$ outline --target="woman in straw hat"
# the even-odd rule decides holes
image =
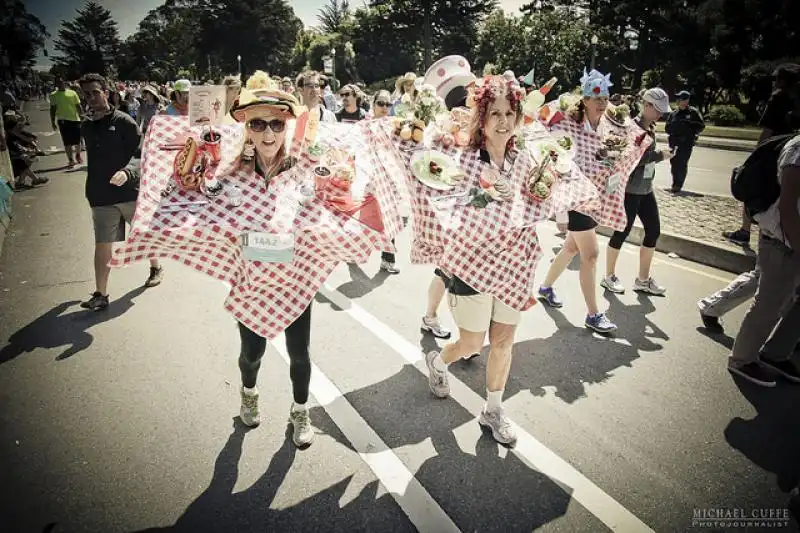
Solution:
[[[481,294],[455,275],[449,278],[449,303],[453,317],[459,329],[459,340],[445,346],[441,353],[434,351],[428,353],[425,358],[429,373],[429,386],[434,395],[441,398],[449,396],[448,365],[480,351],[488,331],[490,348],[486,372],[487,400],[479,418],[480,425],[490,430],[495,441],[512,446],[516,441],[515,429],[502,408],[502,397],[509,374],[512,357],[512,347],[516,328],[521,318],[521,312],[507,305],[491,294]],[[514,137],[523,117],[521,103],[525,93],[515,83],[500,76],[491,76],[475,91],[475,104],[471,113],[469,150],[479,151],[479,159],[502,175],[510,171],[518,154],[514,145]],[[519,193],[509,183],[500,194],[509,198]],[[535,239],[534,227],[523,229],[522,234]],[[513,243],[517,246],[526,239],[523,235]]]
[[[154,87],[147,85],[142,91],[142,100],[137,117],[137,122],[143,135],[147,132],[149,123],[153,116],[158,115],[164,108],[162,100],[157,91]]]
[[[287,123],[296,118],[302,108],[294,96],[281,90],[261,73],[255,73],[256,80],[248,80],[247,88],[243,89],[231,112],[234,119],[245,125],[245,141],[241,161],[244,168],[250,169],[268,182],[292,165],[292,160],[286,156]],[[307,406],[311,372],[309,349],[311,314],[311,303],[302,314],[285,329],[286,347],[290,361],[290,373],[294,401],[291,407],[289,419],[293,426],[293,441],[298,448],[310,445],[314,436]],[[256,426],[260,421],[256,381],[262,358],[266,348],[266,339],[255,333],[243,324],[238,323],[241,340],[239,363],[242,380],[240,417],[247,426]]]
[[[396,106],[402,103],[413,105],[419,93],[416,86],[417,76],[414,72],[409,72],[397,79],[395,85],[395,93],[393,94],[394,102],[389,114],[394,117]]]

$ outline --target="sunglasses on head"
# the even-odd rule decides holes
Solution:
[[[263,119],[253,119],[247,122],[247,127],[254,132],[263,132],[268,128],[274,133],[281,133],[285,128],[285,122],[278,119],[274,119],[270,121],[267,121]]]
[[[381,107],[390,107],[391,105],[391,103],[386,101],[376,101],[375,104],[376,106]]]

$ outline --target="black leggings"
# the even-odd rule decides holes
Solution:
[[[285,331],[286,347],[290,360],[290,376],[292,384],[294,401],[299,404],[305,404],[308,400],[311,370],[309,350],[311,315],[311,303],[305,310]],[[239,360],[239,365],[243,386],[247,388],[255,388],[258,373],[266,347],[266,339],[260,336],[242,324],[238,323],[241,340],[241,350]]]
[[[625,193],[624,205],[627,217],[627,224],[625,230],[621,232],[617,231],[612,235],[609,243],[609,247],[619,250],[629,234],[633,225],[637,214],[642,222],[645,234],[643,239],[642,246],[649,248],[655,248],[660,232],[660,221],[657,203],[654,192],[650,192],[649,194],[643,195]]]
[[[396,262],[395,254],[391,252],[385,252],[385,251],[381,253],[381,259],[382,261],[386,261],[393,264]],[[392,239],[392,244],[395,245],[395,239]]]

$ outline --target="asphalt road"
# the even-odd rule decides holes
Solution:
[[[732,169],[743,163],[749,154],[742,152],[712,149],[699,147],[694,147],[689,163],[689,169],[684,187],[686,191],[718,195],[730,196],[730,178]],[[657,165],[655,183],[662,188],[669,188],[672,184],[671,169],[669,161]],[[666,147],[667,143],[659,143],[659,148]]]
[[[800,388],[781,383],[776,389],[761,389],[732,377],[725,368],[732,336],[709,336],[701,329],[694,301],[726,284],[729,274],[663,256],[656,258],[655,277],[670,290],[666,298],[605,294],[600,300],[621,329],[611,340],[590,334],[582,326],[584,308],[575,271],[567,271],[556,286],[566,303],[562,313],[537,306],[526,313],[517,334],[514,361],[505,395],[507,412],[520,428],[520,443],[513,452],[496,445],[475,423],[484,395],[485,357],[453,365],[452,398],[436,401],[429,392],[420,355],[438,343],[418,330],[432,267],[409,265],[401,252],[409,250],[407,231],[398,238],[400,275],[380,275],[377,255],[364,265],[341,265],[329,279],[313,307],[312,345],[315,442],[308,450],[296,450],[288,438],[286,417],[291,400],[288,369],[280,349],[269,348],[259,377],[263,425],[247,432],[238,422],[238,333],[222,306],[226,290],[220,283],[170,262],[162,286],[144,291],[147,264],[113,271],[110,286],[112,305],[105,313],[86,313],[77,306],[93,289],[91,217],[83,196],[84,171],[49,171],[50,184],[15,196],[16,216],[0,262],[0,532],[115,532],[170,531],[213,532],[342,531],[507,532],[694,531],[693,516],[709,508],[746,512],[785,508],[787,493],[800,477]],[[618,273],[629,287],[637,271],[636,249],[625,247]],[[550,223],[540,228],[546,252],[537,277],[542,278],[558,240]],[[735,335],[745,309],[736,309],[725,322],[728,335]],[[63,167],[66,158],[61,154],[40,158],[41,169]],[[728,521],[713,531],[748,531]],[[441,309],[444,323],[453,326],[448,311]],[[47,119],[33,115],[34,128]]]

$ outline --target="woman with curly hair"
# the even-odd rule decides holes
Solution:
[[[516,328],[522,313],[510,307],[491,294],[481,294],[457,276],[450,276],[449,281],[449,304],[455,322],[459,329],[459,340],[445,346],[441,352],[432,351],[426,355],[426,363],[429,370],[429,385],[434,395],[441,398],[449,396],[448,365],[480,351],[488,330],[490,347],[486,376],[487,400],[479,418],[480,425],[491,431],[495,441],[512,446],[516,441],[515,429],[502,408],[502,396],[508,377],[512,359],[512,347]],[[525,94],[519,87],[500,76],[491,76],[476,91],[471,117],[469,150],[477,151],[484,165],[501,176],[509,173],[518,154],[514,144],[515,133],[522,120],[521,102]],[[510,185],[502,188],[497,181],[498,192],[506,198],[517,194]],[[527,227],[521,232],[534,232],[534,227]]]

